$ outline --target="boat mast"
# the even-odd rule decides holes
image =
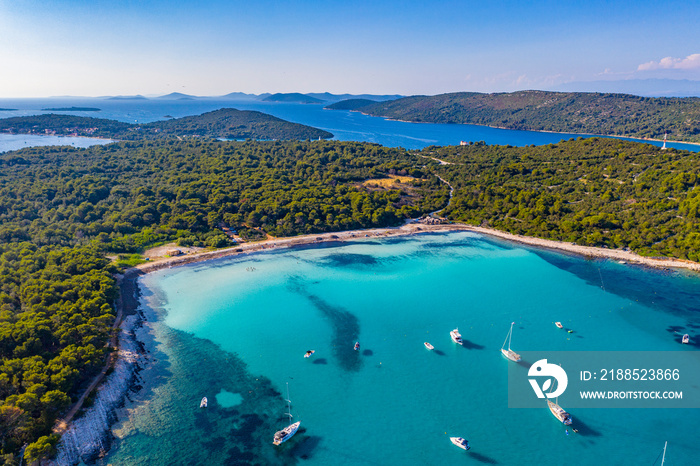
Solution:
[[[511,327],[504,342],[502,346],[502,348],[505,347],[507,341],[508,345],[508,349],[510,352],[510,342],[512,334],[512,330],[514,323],[515,322],[512,322]]]
[[[293,417],[291,413],[291,401],[289,395],[289,389],[288,382],[286,383],[287,387],[287,397],[286,401],[288,402],[288,413],[285,413],[289,416],[289,420],[290,424],[292,423],[292,419]]]
[[[665,441],[664,451],[663,454],[661,466],[663,466],[664,465],[666,449],[667,445],[667,441]]]

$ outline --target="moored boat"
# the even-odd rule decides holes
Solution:
[[[315,353],[315,350],[309,350],[304,354],[304,358],[308,358]]]
[[[353,349],[356,351],[358,351],[360,349],[360,345],[359,342],[356,342]]]
[[[461,335],[458,330],[458,328],[456,328],[450,332],[451,339],[456,343],[460,345],[463,345],[463,341]]]
[[[295,423],[291,423],[292,419],[291,410],[291,401],[289,397],[289,387],[287,382],[287,392],[288,396],[286,401],[288,402],[289,409],[286,414],[289,416],[289,420],[290,424],[282,430],[278,431],[274,434],[273,443],[275,445],[279,445],[285,442],[291,438],[298,430],[300,425],[300,421]]]
[[[207,397],[203,397],[200,403],[200,408],[206,408],[208,405],[208,401]]]
[[[564,328],[561,322],[555,322],[555,324],[558,328],[562,329]]]
[[[465,439],[461,437],[450,437],[450,439],[453,444],[466,451],[470,449],[469,442]]]
[[[521,360],[520,355],[514,352],[510,347],[514,322],[511,325],[511,326],[505,341],[501,349],[502,354],[508,359],[512,361],[517,362]],[[507,350],[505,347],[507,342],[508,344]]]
[[[562,423],[567,426],[572,424],[572,420],[571,415],[562,408],[557,404],[547,399],[548,406],[553,415]]]
[[[428,342],[424,342],[425,347],[429,350],[433,350],[434,348],[435,347]]]
[[[273,441],[273,445],[279,445],[285,442],[291,438],[297,431],[300,425],[300,420],[298,422],[291,424],[285,428],[275,433]]]
[[[684,336],[683,334],[682,341],[681,339],[682,344],[688,344],[689,342],[689,334],[685,334]]]

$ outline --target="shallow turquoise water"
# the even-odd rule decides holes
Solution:
[[[499,351],[511,322],[516,322],[512,346],[517,350],[696,350],[679,344],[676,332],[698,334],[699,279],[679,273],[650,271],[606,261],[588,261],[551,252],[533,250],[468,232],[320,245],[225,259],[157,272],[143,278],[150,320],[161,319],[144,327],[151,360],[140,374],[143,389],[133,396],[115,429],[117,437],[106,464],[294,464],[322,465],[483,463],[512,465],[607,464],[652,464],[658,460],[665,440],[669,440],[668,464],[693,464],[699,451],[696,442],[698,419],[695,410],[611,409],[581,409],[572,413],[581,433],[568,436],[547,409],[507,409],[507,363]],[[293,413],[303,429],[281,448],[270,445],[274,431],[286,425],[285,383],[289,383]],[[450,445],[449,436],[468,437],[473,449],[466,453]],[[452,343],[448,332],[458,326],[466,342],[463,348]],[[560,321],[577,332],[569,335],[555,328],[552,321]],[[209,409],[198,409],[201,396],[209,397]],[[436,351],[426,351],[423,341],[432,342]],[[317,351],[310,359],[302,358],[309,348]],[[351,348],[357,339],[362,344],[359,353]]]

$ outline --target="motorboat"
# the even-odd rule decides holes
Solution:
[[[688,344],[689,342],[689,334],[685,334],[684,336],[683,334],[682,341],[681,339],[682,344]]]
[[[304,354],[304,358],[308,358],[315,353],[315,350],[309,350]]]
[[[353,349],[356,351],[358,351],[360,349],[360,345],[359,342],[356,342]]]
[[[429,350],[433,350],[434,348],[435,347],[428,342],[424,342],[424,346]]]
[[[203,397],[201,400],[200,404],[200,408],[206,408],[208,405],[208,401],[207,397]]]
[[[558,328],[562,329],[564,328],[561,322],[555,322],[555,324]]]
[[[461,437],[450,437],[451,442],[458,447],[466,451],[470,449],[469,441]]]
[[[456,343],[460,345],[463,345],[463,343],[461,335],[458,330],[458,328],[454,328],[450,333],[451,339]]]

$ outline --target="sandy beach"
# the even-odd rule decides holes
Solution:
[[[180,256],[157,259],[135,267],[141,273],[149,273],[163,268],[177,266],[235,255],[279,248],[284,248],[329,241],[348,241],[365,238],[402,236],[428,232],[470,231],[526,245],[564,251],[587,257],[604,258],[658,268],[676,268],[700,271],[700,263],[678,259],[645,257],[629,251],[596,247],[583,246],[571,243],[517,235],[493,229],[462,224],[447,224],[431,225],[412,222],[400,227],[313,234],[293,237],[270,239],[258,242],[246,243],[229,248],[211,251],[188,254]]]

